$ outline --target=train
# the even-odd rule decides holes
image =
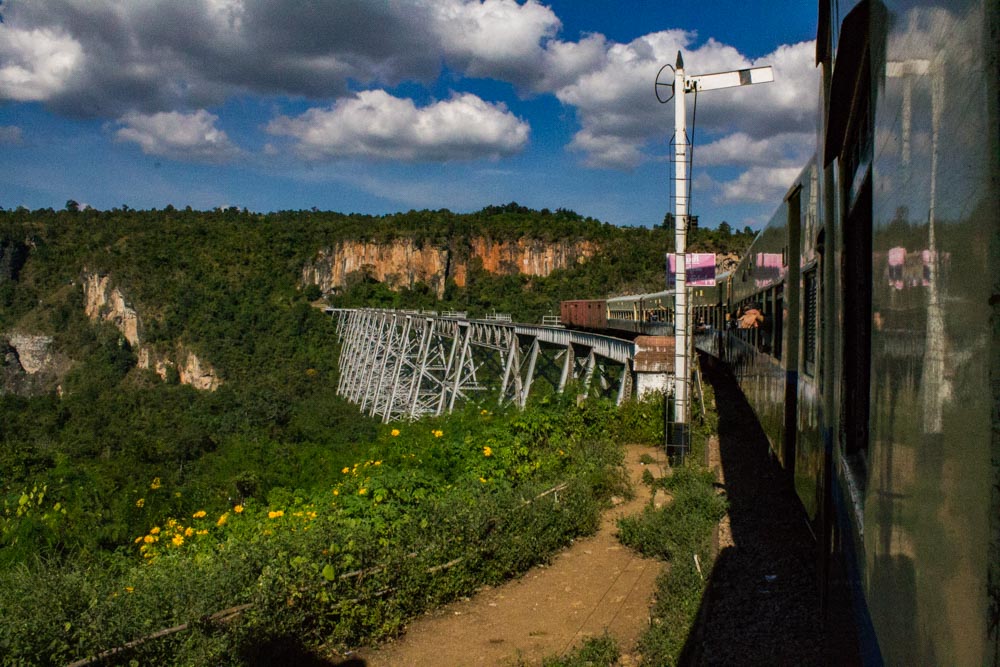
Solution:
[[[735,269],[692,298],[696,346],[731,369],[767,435],[774,456],[789,475],[816,539],[825,591],[839,572],[849,582],[860,660],[865,665],[1000,665],[1000,112],[1000,4],[996,0],[820,2],[815,61],[821,72],[816,150]],[[664,294],[605,300],[604,316],[609,329],[631,321],[640,329],[654,311],[646,306]],[[755,310],[752,326],[735,326],[737,318]]]

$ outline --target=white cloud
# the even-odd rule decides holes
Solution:
[[[411,161],[443,161],[501,157],[517,153],[527,144],[530,130],[528,124],[511,113],[501,104],[489,104],[473,94],[456,95],[450,99],[419,108],[411,100],[394,97],[382,90],[359,92],[354,98],[341,100],[329,109],[314,108],[295,118],[280,116],[268,124],[267,131],[272,134],[289,136],[296,140],[298,153],[310,159],[357,157]]]
[[[20,101],[45,101],[63,89],[81,64],[83,51],[80,43],[60,29],[47,28],[31,29],[21,29],[1,24],[0,30],[0,97]]]
[[[566,105],[574,108],[582,126],[570,147],[586,151],[588,165],[629,168],[646,158],[652,142],[666,142],[673,133],[673,105],[658,105],[653,92],[653,84],[658,70],[666,63],[674,64],[678,50],[683,52],[686,73],[704,74],[748,67],[760,64],[771,64],[775,71],[775,82],[741,90],[722,90],[702,94],[697,101],[697,118],[693,116],[694,97],[688,94],[689,122],[697,120],[694,130],[702,136],[717,136],[735,125],[752,142],[766,142],[755,147],[757,151],[788,154],[789,144],[783,139],[773,146],[766,146],[772,139],[793,133],[803,136],[813,129],[816,116],[815,92],[818,79],[813,67],[813,47],[811,43],[783,46],[757,63],[749,61],[735,49],[711,39],[696,48],[689,48],[696,36],[680,29],[647,34],[627,44],[606,43],[601,62],[569,83],[553,89],[554,94]],[[725,146],[718,146],[713,151],[716,160],[721,159]],[[795,149],[796,160],[802,151]]]
[[[23,143],[23,129],[17,126],[0,126],[0,145],[19,145]]]
[[[758,165],[802,167],[815,148],[815,135],[808,133],[781,133],[768,138],[755,139],[743,132],[737,132],[707,144],[695,147],[694,158],[696,166],[736,165],[741,166]]]
[[[543,55],[542,42],[557,33],[562,24],[549,7],[544,6],[533,0],[520,4],[512,0],[426,0],[417,4],[429,7],[433,30],[445,55],[472,76],[502,77],[517,80],[535,76]]]
[[[144,153],[182,161],[219,162],[230,161],[241,154],[241,150],[231,142],[226,133],[215,126],[218,117],[204,110],[199,110],[193,113],[163,112],[147,115],[131,112],[122,117],[119,122],[124,126],[115,133],[118,141],[129,141],[138,143]]]
[[[716,199],[716,203],[765,203],[778,201],[784,195],[802,169],[801,165],[794,167],[769,167],[755,166],[742,173],[736,180],[720,183],[721,190]]]

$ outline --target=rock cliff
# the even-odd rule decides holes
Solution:
[[[10,332],[0,337],[0,393],[8,392],[21,395],[34,395],[54,390],[61,391],[60,384],[62,378],[72,365],[72,361],[52,348],[53,339],[49,336],[19,332]]]
[[[441,298],[447,281],[452,280],[460,287],[465,285],[471,261],[478,258],[484,270],[496,274],[522,274],[534,276],[548,276],[554,269],[565,268],[593,256],[598,247],[590,241],[571,241],[551,242],[524,238],[513,241],[500,241],[482,237],[475,238],[438,245],[403,238],[387,243],[348,241],[320,251],[314,260],[302,269],[302,284],[316,284],[325,292],[334,291],[345,284],[349,274],[363,270],[369,270],[373,278],[395,289],[410,287],[418,282],[427,283]]]
[[[92,321],[102,320],[112,323],[121,332],[137,355],[139,368],[152,369],[164,380],[168,378],[171,368],[176,368],[181,383],[190,385],[198,389],[213,391],[223,383],[212,367],[193,352],[178,344],[170,351],[154,350],[142,341],[142,322],[135,309],[129,305],[125,296],[118,288],[111,285],[109,277],[86,272],[83,277],[84,307],[87,315]]]

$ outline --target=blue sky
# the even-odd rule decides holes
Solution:
[[[125,205],[135,208],[242,206],[257,211],[312,208],[378,214],[426,208],[463,212],[512,201],[536,208],[567,208],[619,225],[658,225],[670,205],[668,147],[673,125],[673,105],[658,105],[652,93],[656,71],[683,50],[687,72],[697,74],[771,63],[775,69],[775,83],[703,94],[698,101],[692,211],[706,224],[762,225],[813,150],[818,74],[812,65],[816,3],[570,0],[335,0],[313,3],[254,0],[4,0],[0,12],[0,207],[62,207],[69,198],[102,209]]]

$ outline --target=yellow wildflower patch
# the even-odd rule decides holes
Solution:
[[[391,436],[394,437],[398,437],[401,433],[399,429],[392,429],[391,432]]]
[[[487,457],[491,457],[493,452],[490,446],[484,446],[482,451],[484,456]]]
[[[154,490],[161,488],[162,485],[159,477],[155,477],[150,485],[150,488]]]
[[[278,510],[276,511],[269,511],[268,514],[268,518],[271,519],[279,518],[284,516],[284,514],[283,510]]]
[[[161,529],[158,527],[154,527],[149,531],[151,535],[155,535],[159,533]]]
[[[217,521],[217,526],[222,526],[227,522],[228,518],[228,513],[225,513],[221,515]]]
[[[136,502],[135,504],[137,508],[141,508],[145,505],[143,504],[145,503],[144,498],[139,498]]]
[[[192,514],[193,518],[202,518],[206,516],[206,511],[202,510],[200,510]]]
[[[175,546],[179,547],[183,545],[184,541],[184,536],[178,534],[173,537],[172,542]]]
[[[238,514],[243,512],[245,508],[241,505],[236,505],[233,510],[234,512]]]

